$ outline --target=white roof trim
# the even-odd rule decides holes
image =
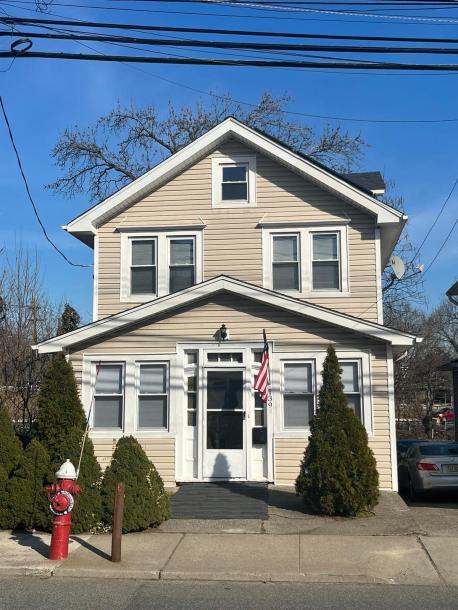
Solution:
[[[119,332],[138,322],[195,302],[222,291],[226,291],[267,305],[330,324],[399,346],[412,346],[416,340],[414,336],[367,321],[362,320],[284,295],[225,276],[219,276],[174,294],[168,295],[106,318],[94,322],[64,335],[54,337],[33,347],[40,353],[48,353],[64,351],[82,342],[95,341],[108,333]]]
[[[379,224],[403,224],[406,218],[403,214],[380,201],[322,167],[293,152],[264,135],[232,118],[228,118],[202,136],[109,197],[68,223],[64,228],[71,233],[92,233],[95,228],[139,199],[154,190],[203,156],[222,140],[233,136],[273,158],[295,172],[318,183],[354,204],[375,215]]]

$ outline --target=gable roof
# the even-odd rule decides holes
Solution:
[[[241,281],[234,278],[222,275],[203,282],[176,293],[167,295],[81,327],[71,332],[47,340],[32,347],[40,353],[48,353],[65,351],[81,343],[102,341],[105,335],[127,331],[131,326],[165,313],[171,313],[178,308],[195,304],[200,301],[221,292],[225,292],[244,297],[253,301],[315,320],[326,323],[376,339],[390,343],[394,346],[411,346],[416,340],[415,336],[310,303]]]
[[[161,186],[208,154],[226,139],[233,137],[280,163],[292,171],[315,183],[339,197],[375,216],[381,235],[382,264],[385,265],[399,237],[407,218],[403,213],[376,199],[373,195],[343,176],[303,155],[297,153],[271,137],[242,123],[234,118],[229,117],[200,137],[103,201],[84,212],[62,228],[90,246],[97,228],[111,218]]]

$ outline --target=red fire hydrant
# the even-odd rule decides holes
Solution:
[[[49,559],[54,560],[62,560],[68,558],[68,550],[71,521],[71,513],[74,507],[75,497],[79,495],[81,490],[79,486],[74,482],[77,477],[75,468],[69,459],[65,462],[56,473],[58,483],[50,485],[46,488],[50,504],[50,509],[54,516]]]

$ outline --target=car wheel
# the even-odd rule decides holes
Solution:
[[[421,497],[419,492],[416,490],[410,477],[409,476],[408,487],[409,497],[411,501],[418,501]]]

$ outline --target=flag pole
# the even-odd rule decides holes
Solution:
[[[267,340],[266,331],[267,330],[263,329],[264,348],[267,348],[267,351],[269,356],[267,361],[268,381],[268,389],[269,395],[271,398],[271,376],[270,363],[269,346]]]

